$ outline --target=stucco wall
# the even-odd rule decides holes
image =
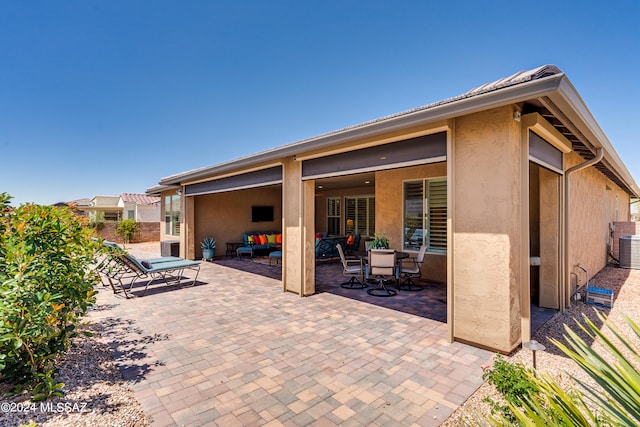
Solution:
[[[454,210],[453,227],[453,295],[448,295],[449,303],[453,303],[453,334],[456,339],[507,352],[514,348],[520,337],[520,303],[519,299],[520,243],[521,239],[520,224],[520,179],[521,149],[519,125],[513,120],[513,109],[505,107],[463,117],[456,119],[453,143],[453,157],[455,172],[453,187]]]
[[[200,258],[202,254],[200,243],[206,236],[213,237],[216,241],[215,256],[224,256],[226,251],[226,242],[242,242],[242,234],[246,232],[263,231],[282,231],[281,221],[282,215],[281,185],[273,186],[227,192],[198,196],[194,196],[194,247],[195,258]],[[274,206],[274,222],[261,222],[255,223],[251,221],[251,206]]]
[[[386,235],[389,239],[391,248],[402,250],[404,238],[403,223],[403,201],[404,195],[403,181],[441,177],[446,177],[446,163],[433,164],[376,172],[375,178],[376,194],[376,232]],[[428,279],[440,282],[446,282],[446,255],[441,254],[427,253],[425,259],[422,270],[423,276]]]
[[[157,222],[161,220],[160,211],[160,203],[154,205],[141,205],[136,207],[136,220],[142,222],[152,222],[156,221]]]
[[[574,266],[579,263],[586,269],[591,277],[606,266],[608,248],[613,242],[610,231],[610,226],[616,221],[627,221],[629,217],[629,196],[616,185],[593,167],[574,172],[570,175],[569,228],[567,262],[570,267],[572,285],[570,290],[573,294],[576,278],[582,287],[586,282],[584,273]],[[577,154],[571,153],[568,157],[568,167],[584,162]],[[618,213],[616,219],[616,203],[618,208]]]

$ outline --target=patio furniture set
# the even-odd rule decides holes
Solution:
[[[242,242],[227,242],[226,256],[236,256],[240,258],[244,255],[248,255],[252,258],[261,253],[268,254],[270,266],[274,261],[277,264],[281,262],[282,254],[282,234],[277,232],[255,232],[251,233],[243,233],[243,237]],[[336,259],[340,256],[336,248],[339,244],[349,252],[353,252],[358,250],[361,239],[361,234],[353,234],[342,236],[329,236],[325,233],[317,233],[315,236],[315,256],[317,260],[323,260]]]
[[[387,249],[368,249],[367,254],[356,257],[348,257],[340,244],[336,245],[343,267],[343,275],[350,277],[349,281],[342,283],[341,287],[348,289],[367,289],[368,295],[383,297],[395,296],[399,290],[412,291],[419,291],[424,288],[416,284],[412,279],[421,277],[421,266],[424,261],[426,246],[422,244],[416,257],[412,258],[408,253]],[[387,285],[394,282],[396,283],[395,290]],[[373,283],[376,287],[369,287],[369,283]]]

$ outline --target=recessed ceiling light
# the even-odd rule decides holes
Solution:
[[[386,156],[382,156],[381,158],[380,156],[380,160],[385,160],[388,158]]]
[[[322,185],[318,185],[317,189],[318,188],[319,189],[323,189],[323,186]]]
[[[366,184],[370,184],[371,182],[367,180],[368,181],[363,182]]]

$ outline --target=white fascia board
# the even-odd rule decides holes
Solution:
[[[603,148],[605,161],[614,169],[613,171],[620,179],[624,181],[633,192],[636,197],[640,197],[640,189],[624,163],[602,129],[600,127],[583,100],[575,88],[566,77],[561,82],[556,92],[547,95],[553,102],[579,130],[595,148]]]
[[[175,184],[177,185],[160,185],[148,188],[145,192],[146,195],[151,196],[157,196],[159,197],[163,191],[182,188],[180,187],[182,186]]]

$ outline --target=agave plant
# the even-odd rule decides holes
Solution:
[[[640,425],[640,373],[638,369],[640,362],[640,349],[631,343],[606,316],[598,312],[597,315],[603,326],[599,327],[584,315],[584,324],[578,325],[592,340],[597,338],[614,362],[610,364],[604,357],[591,347],[576,333],[565,324],[567,345],[555,340],[551,341],[574,361],[600,386],[604,393],[595,390],[583,381],[574,377],[580,388],[572,392],[565,391],[548,375],[536,376],[532,374],[532,378],[541,392],[525,400],[520,407],[509,403],[518,424],[524,426],[539,426],[543,425],[564,426],[625,426]],[[624,317],[636,338],[640,338],[640,328],[632,319]],[[495,425],[504,425],[510,422],[503,417],[491,417],[491,422]],[[605,328],[610,330],[620,343],[615,342],[604,333]],[[590,407],[596,407],[598,411],[593,411]]]
[[[216,244],[215,240],[211,237],[205,237],[203,241],[201,243],[201,248],[204,249],[214,250],[216,248]]]

